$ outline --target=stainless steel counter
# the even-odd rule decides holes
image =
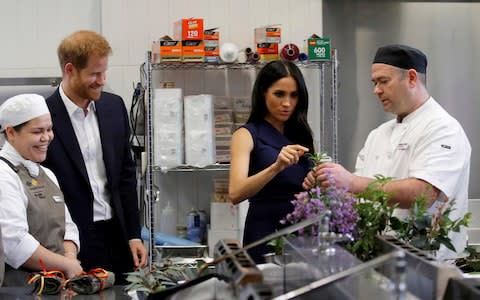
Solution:
[[[124,290],[124,286],[115,286],[105,290],[97,294],[87,295],[76,295],[72,298],[67,293],[63,293],[56,295],[45,295],[37,296],[31,294],[32,288],[30,287],[4,287],[0,288],[0,300],[28,300],[32,299],[51,300],[67,299],[82,300],[128,300],[132,299]]]

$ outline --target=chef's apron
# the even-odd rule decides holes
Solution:
[[[3,160],[15,171],[20,178],[24,188],[28,200],[27,211],[27,217],[29,232],[41,245],[51,251],[64,256],[65,215],[65,206],[63,194],[56,184],[50,179],[40,166],[38,176],[31,176],[28,171],[23,165],[15,166],[3,157],[0,157]],[[23,268],[16,270],[7,265],[6,266],[4,281],[4,286],[14,286],[25,285],[31,271],[28,271]],[[40,260],[37,264],[41,267]]]

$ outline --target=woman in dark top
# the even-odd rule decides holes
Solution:
[[[308,100],[308,94],[303,76],[298,68],[294,63],[286,61],[274,61],[265,65],[258,75],[252,93],[252,110],[247,123],[236,131],[232,137],[231,148],[231,163],[229,185],[229,196],[234,205],[249,198],[250,205],[245,223],[245,228],[243,244],[247,245],[283,227],[279,221],[294,209],[291,202],[294,198],[294,194],[303,191],[302,183],[311,166],[310,161],[303,155],[307,152],[313,152],[313,139],[311,129],[307,122]],[[269,246],[261,245],[251,249],[249,253],[256,263],[264,263],[263,254],[270,252]]]

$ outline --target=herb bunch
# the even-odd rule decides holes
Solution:
[[[398,238],[407,242],[418,249],[425,250],[438,250],[442,244],[447,248],[455,252],[457,251],[451,241],[450,237],[448,236],[450,232],[459,232],[462,226],[468,226],[471,216],[470,212],[466,214],[461,218],[452,221],[449,216],[454,209],[455,200],[446,201],[439,205],[437,210],[433,215],[428,212],[428,205],[426,196],[424,194],[417,198],[414,204],[410,210],[411,214],[405,220],[401,220],[395,217],[391,218],[391,226],[397,233]]]
[[[359,216],[355,236],[355,241],[347,246],[351,252],[361,259],[365,261],[372,258],[375,254],[377,249],[376,236],[388,230],[391,217],[396,206],[389,205],[389,201],[391,194],[383,190],[384,185],[389,182],[393,178],[380,175],[376,175],[375,180],[368,185],[364,191],[355,195],[359,200],[354,206]]]

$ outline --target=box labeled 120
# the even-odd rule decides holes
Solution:
[[[174,39],[183,41],[188,40],[204,40],[204,23],[202,18],[190,18],[188,19],[180,19],[174,23]]]

